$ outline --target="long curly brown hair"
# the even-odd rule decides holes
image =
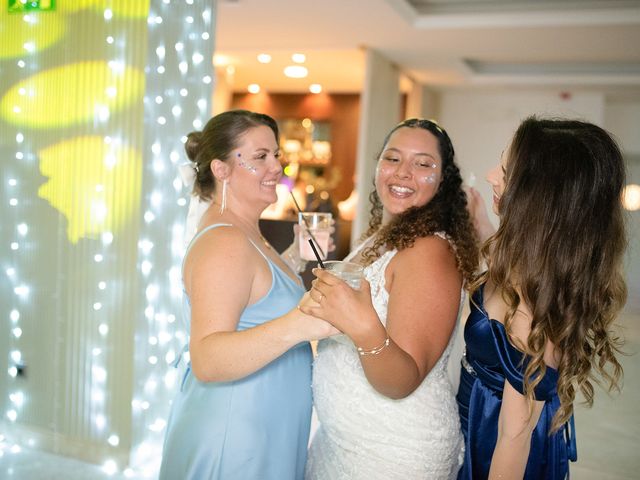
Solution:
[[[362,238],[376,234],[373,244],[365,249],[362,255],[365,263],[370,264],[378,258],[384,250],[410,248],[417,238],[429,236],[437,232],[444,232],[453,244],[458,268],[462,274],[466,285],[473,279],[477,269],[479,255],[476,235],[467,210],[466,196],[462,188],[462,181],[459,169],[454,160],[455,153],[452,143],[446,131],[433,121],[413,118],[403,121],[391,130],[386,137],[381,151],[377,158],[381,156],[392,134],[400,128],[420,128],[426,130],[435,136],[438,141],[439,151],[442,161],[442,180],[434,197],[425,205],[408,209],[381,228],[383,207],[375,188],[369,196],[372,206],[369,227]]]
[[[625,166],[620,150],[609,134],[600,127],[580,121],[541,119],[530,117],[521,124],[513,139],[506,165],[505,190],[499,202],[500,227],[481,250],[489,268],[471,288],[490,280],[501,293],[508,306],[505,322],[506,331],[510,333],[511,321],[519,305],[524,302],[532,313],[531,329],[525,349],[529,356],[524,375],[524,391],[533,406],[534,389],[546,372],[544,357],[545,347],[550,341],[560,354],[557,389],[561,406],[553,419],[551,432],[558,430],[571,416],[577,388],[581,391],[588,406],[593,404],[594,389],[591,380],[600,383],[596,373],[606,381],[609,390],[618,389],[623,370],[615,355],[620,352],[621,339],[610,330],[626,299],[626,287],[622,272],[623,257],[627,242],[621,196],[625,180]]]

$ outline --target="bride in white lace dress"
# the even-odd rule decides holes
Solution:
[[[400,123],[386,138],[376,171],[376,189],[368,239],[346,259],[367,265],[361,289],[356,291],[326,271],[317,271],[308,302],[300,308],[305,312],[325,319],[346,334],[320,341],[314,366],[313,391],[320,426],[311,444],[305,477],[310,480],[403,479],[454,479],[461,463],[463,446],[454,391],[447,374],[447,362],[453,340],[462,298],[462,287],[476,269],[478,254],[452,145],[446,132],[432,121],[413,119]]]

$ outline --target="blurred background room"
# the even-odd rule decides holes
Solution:
[[[186,161],[182,144],[188,131],[200,129],[213,114],[238,107],[270,114],[279,122],[284,172],[277,203],[266,211],[260,224],[266,237],[280,250],[290,243],[296,212],[290,191],[303,209],[332,212],[336,221],[336,258],[342,258],[366,229],[376,158],[385,132],[405,117],[433,118],[449,131],[466,184],[477,188],[489,204],[492,193],[483,176],[497,161],[520,120],[532,114],[577,117],[600,125],[617,137],[627,161],[628,181],[625,196],[630,239],[626,265],[629,299],[619,324],[626,341],[625,380],[621,394],[610,396],[598,389],[592,410],[576,405],[578,462],[571,465],[572,479],[638,479],[640,438],[640,122],[640,0],[215,0],[7,0],[0,5],[0,426],[0,479],[151,479],[157,476],[167,415],[184,363],[175,368],[188,341],[181,315],[181,261],[184,250],[184,225],[190,193],[179,178],[177,166]]]

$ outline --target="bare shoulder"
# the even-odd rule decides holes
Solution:
[[[412,247],[399,251],[392,260],[385,275],[389,288],[400,280],[400,285],[404,286],[411,285],[421,289],[428,285],[432,288],[443,289],[453,291],[460,288],[461,276],[458,270],[455,255],[451,249],[448,241],[437,236],[429,236],[416,239]],[[437,285],[433,282],[437,278]]]
[[[210,271],[212,266],[225,267],[230,264],[241,267],[250,262],[256,251],[245,234],[235,226],[220,226],[204,232],[195,242],[189,251],[185,260],[185,279],[195,271],[206,269]]]
[[[527,351],[528,338],[531,333],[531,328],[533,316],[529,306],[522,302],[515,313],[511,323],[511,334],[519,344],[517,348],[522,351]],[[543,357],[546,365],[557,369],[559,361],[559,352],[551,340],[548,339],[545,345]]]
[[[431,236],[421,237],[416,239],[413,246],[399,251],[396,257],[399,263],[405,263],[410,264],[428,259],[430,263],[436,263],[443,262],[448,265],[451,261],[455,266],[455,256],[448,241],[438,236],[430,235]]]

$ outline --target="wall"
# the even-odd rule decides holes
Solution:
[[[501,91],[480,90],[472,91],[447,90],[440,95],[438,118],[451,136],[465,181],[473,184],[480,192],[489,206],[491,201],[491,190],[484,178],[487,171],[498,162],[501,154],[521,120],[531,114],[574,117],[584,119],[598,124],[611,132],[618,140],[627,158],[630,180],[640,183],[640,167],[639,163],[640,141],[638,134],[640,123],[640,101],[628,100],[614,101],[608,100],[602,91],[563,92],[554,90],[505,89]],[[626,263],[627,276],[630,295],[627,309],[640,310],[640,293],[639,212],[630,212],[629,217],[630,242]],[[497,226],[497,218],[492,214],[493,221]]]
[[[605,125],[611,132],[615,134],[626,156],[627,166],[628,183],[640,184],[640,100],[634,99],[621,98],[607,102],[605,113]],[[629,296],[626,308],[640,313],[640,210],[628,213],[628,227],[630,239],[627,255],[627,270],[629,287]]]
[[[307,118],[316,121],[326,121],[330,123],[331,133],[332,153],[331,168],[338,168],[341,172],[341,180],[332,195],[333,203],[343,200],[349,196],[353,187],[353,177],[356,160],[356,152],[358,132],[358,122],[360,110],[360,96],[356,94],[279,94],[262,92],[258,94],[234,94],[231,104],[231,108],[241,108],[265,113],[277,119],[294,118],[300,119]]]

